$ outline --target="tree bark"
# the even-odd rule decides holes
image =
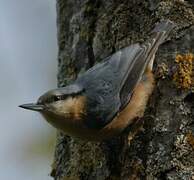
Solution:
[[[58,84],[61,87],[71,82],[81,73],[114,52],[133,43],[144,41],[148,37],[149,33],[157,22],[163,19],[169,19],[175,22],[177,26],[171,35],[169,41],[161,45],[156,56],[154,67],[156,79],[156,86],[153,94],[149,102],[143,119],[144,125],[142,130],[129,143],[127,130],[120,136],[104,142],[95,143],[85,141],[58,133],[53,170],[51,174],[55,180],[63,180],[67,179],[80,180],[92,180],[119,179],[123,180],[134,179],[186,179],[184,180],[194,179],[194,87],[193,80],[187,87],[183,86],[185,78],[180,75],[180,68],[175,60],[177,54],[183,55],[181,59],[187,61],[185,53],[194,53],[194,4],[192,1],[176,0],[159,0],[155,1],[135,0],[114,1],[110,0],[57,0],[57,18],[59,51],[58,58],[59,65]],[[193,78],[193,74],[186,72],[185,77]],[[193,71],[194,62],[188,65]]]

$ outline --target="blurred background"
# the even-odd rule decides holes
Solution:
[[[53,158],[56,132],[49,124],[45,122],[41,116],[37,113],[18,108],[18,105],[25,103],[35,102],[40,95],[49,89],[56,88],[57,84],[56,76],[57,72],[57,51],[56,28],[56,17],[55,0],[0,0],[0,75],[0,123],[0,180],[52,180],[49,175]]]

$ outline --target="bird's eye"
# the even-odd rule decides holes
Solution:
[[[54,101],[57,101],[61,99],[60,96],[55,96],[53,97]]]

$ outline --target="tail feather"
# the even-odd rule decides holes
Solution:
[[[172,21],[168,20],[164,20],[164,21],[159,22],[152,31],[152,33],[159,32],[165,32],[166,35],[168,35],[175,26],[175,25]]]
[[[151,35],[152,33],[151,39],[155,41],[152,47],[155,46],[156,48],[166,40],[172,30],[175,26],[175,25],[172,21],[168,20],[165,20],[157,24],[153,30],[152,29]]]
[[[157,24],[151,33],[152,36],[151,37],[145,44],[145,46],[149,46],[150,48],[148,56],[147,55],[147,60],[149,61],[151,59],[152,61],[155,59],[151,57],[154,57],[156,52],[157,51],[159,46],[163,43],[164,43],[167,38],[172,30],[175,26],[175,25],[172,21],[168,20],[164,20],[166,21],[163,21]],[[147,63],[149,63],[153,65],[153,62],[149,62]]]

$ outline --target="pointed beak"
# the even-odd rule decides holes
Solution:
[[[33,103],[28,103],[30,104],[25,104],[19,105],[19,107],[30,110],[35,111],[43,111],[44,109],[44,105],[35,104]]]

